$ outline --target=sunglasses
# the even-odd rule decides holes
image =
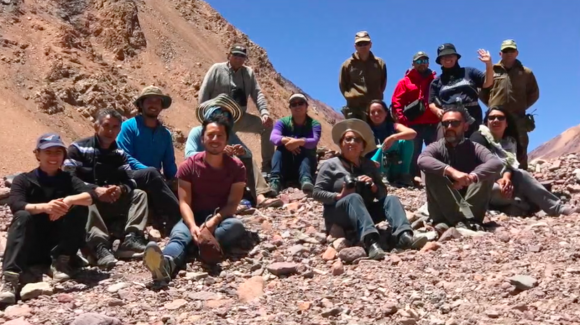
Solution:
[[[235,54],[231,54],[235,57],[241,58],[245,58],[248,56],[241,54],[237,53],[233,53]]]
[[[290,107],[292,108],[304,105],[307,104],[303,101],[297,101],[299,102],[294,102],[290,103]]]
[[[454,127],[454,128],[459,126],[461,125],[461,121],[457,120],[445,120],[447,121],[442,121],[441,123],[444,128],[448,128],[450,126]]]
[[[499,121],[503,121],[506,120],[506,116],[503,116],[497,115],[495,116],[488,116],[488,120],[491,121],[495,121],[495,120]]]
[[[516,50],[512,48],[507,48],[509,49],[505,49],[500,52],[504,53],[515,53]]]
[[[419,60],[415,60],[414,63],[419,65],[420,64],[427,64],[429,63],[429,59],[417,59]]]
[[[362,42],[357,42],[356,45],[358,47],[364,47],[370,45],[370,42],[366,41],[360,41]]]
[[[358,144],[363,142],[363,139],[358,137],[349,136],[344,138],[344,142],[349,143],[356,143]]]

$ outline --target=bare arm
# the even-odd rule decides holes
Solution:
[[[392,135],[397,140],[411,140],[415,138],[417,134],[416,131],[402,124],[398,123],[394,123],[394,126],[396,133]]]
[[[239,182],[232,184],[226,205],[220,209],[218,213],[213,217],[216,218],[216,224],[218,224],[225,219],[234,215],[243,196],[244,191],[246,184],[245,182]]]
[[[191,206],[192,198],[192,194],[191,183],[178,178],[178,188],[179,206],[182,217],[184,222],[188,227],[190,229],[195,229],[198,227],[196,226],[193,211]]]
[[[86,192],[82,193],[65,197],[63,200],[67,205],[72,206],[76,205],[81,206],[89,206],[93,204],[93,198],[90,193]]]

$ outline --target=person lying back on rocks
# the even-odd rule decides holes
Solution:
[[[203,143],[206,150],[189,157],[186,161],[180,164],[177,174],[179,181],[179,198],[183,219],[172,230],[169,242],[162,252],[155,242],[150,242],[147,246],[144,257],[144,264],[151,271],[154,281],[168,281],[175,275],[175,271],[184,266],[188,246],[197,244],[200,238],[200,233],[205,226],[212,233],[222,249],[226,249],[234,245],[245,233],[245,229],[241,221],[234,216],[243,194],[246,183],[246,172],[243,163],[237,158],[229,155],[224,151],[231,132],[230,123],[220,116],[203,122],[202,131]]]
[[[313,188],[313,175],[316,171],[317,165],[316,147],[320,139],[321,131],[321,126],[319,122],[311,117],[307,114],[308,104],[307,98],[302,94],[293,94],[289,99],[289,106],[292,114],[277,121],[269,139],[277,148],[272,160],[272,168],[270,180],[270,186],[277,194],[281,191],[285,182],[292,181],[299,181],[301,189],[305,194],[312,194]]]
[[[428,209],[430,218],[438,231],[442,232],[448,227],[456,227],[474,230],[481,230],[484,217],[491,194],[493,184],[502,167],[501,161],[482,145],[472,142],[463,136],[469,127],[468,121],[470,117],[464,108],[451,108],[443,113],[441,124],[445,131],[443,138],[429,145],[420,155],[418,161],[418,166],[425,174],[425,181]]]
[[[371,259],[384,259],[385,253],[379,244],[379,233],[374,224],[386,219],[393,230],[393,234],[396,239],[398,248],[419,248],[426,244],[427,238],[423,237],[415,238],[402,204],[396,196],[388,196],[386,187],[375,164],[363,156],[375,148],[375,140],[370,126],[364,121],[357,119],[347,119],[334,125],[332,132],[333,141],[340,147],[340,156],[324,161],[321,165],[314,188],[313,198],[324,205],[323,215],[328,233],[334,223],[343,228],[355,228],[358,238],[365,246]]]
[[[519,168],[517,156],[520,143],[517,124],[511,114],[504,107],[494,107],[486,112],[483,125],[470,137],[471,141],[483,145],[501,160],[504,168],[493,186],[490,207],[501,211],[509,215],[528,215],[532,213],[531,205],[536,205],[549,216],[569,215],[580,211],[580,208],[573,208],[565,204],[557,197],[551,193],[526,171]]]
[[[122,115],[114,109],[105,109],[98,112],[95,124],[95,135],[75,141],[68,149],[68,157],[64,163],[64,169],[70,172],[85,182],[98,186],[96,190],[99,195],[99,199],[95,204],[97,209],[90,209],[87,227],[88,236],[87,240],[88,248],[97,260],[97,266],[108,270],[115,266],[117,261],[111,251],[110,229],[113,223],[120,219],[124,224],[124,239],[116,252],[117,258],[129,258],[142,257],[146,244],[144,232],[148,217],[148,210],[147,195],[144,191],[137,189],[137,185],[130,175],[130,168],[126,153],[117,147],[116,138],[120,130],[122,122]]]
[[[268,185],[254,159],[251,152],[247,147],[235,133],[233,127],[240,119],[243,114],[242,110],[237,103],[224,93],[215,98],[202,103],[199,106],[196,113],[197,118],[200,123],[218,116],[222,116],[229,124],[232,131],[228,139],[224,152],[230,156],[235,156],[241,160],[245,166],[247,174],[247,179],[253,180],[249,185],[252,198],[256,206],[260,208],[271,207],[280,207],[284,203],[278,198],[276,198],[277,194]],[[202,137],[202,125],[192,128],[188,136],[185,148],[185,158],[192,156],[205,150]]]
[[[381,173],[385,175],[388,181],[394,184],[405,186],[414,186],[413,179],[410,173],[414,149],[413,139],[418,135],[414,130],[400,123],[395,122],[391,115],[387,106],[382,100],[372,100],[369,106],[367,113],[369,117],[368,119],[376,141],[374,150],[368,153],[366,157],[378,163]]]
[[[15,303],[19,282],[19,276],[24,272],[29,271],[30,267],[39,264],[50,264],[50,272],[55,281],[69,280],[76,272],[75,256],[78,250],[83,246],[88,212],[86,208],[98,199],[94,190],[79,179],[60,169],[66,155],[66,147],[58,134],[50,133],[39,136],[34,153],[38,162],[38,167],[30,172],[17,175],[11,187],[9,205],[14,217],[8,230],[8,236],[2,264],[3,268],[2,288],[0,290],[0,303],[7,304]]]
[[[143,89],[139,97],[133,102],[138,111],[138,115],[123,122],[120,133],[117,137],[117,143],[120,149],[124,150],[128,157],[134,179],[137,183],[138,188],[147,192],[150,209],[154,211],[154,223],[158,223],[161,216],[167,217],[168,227],[170,228],[181,219],[179,207],[175,192],[177,188],[177,180],[175,176],[177,169],[174,152],[173,142],[171,134],[158,118],[163,109],[169,109],[173,100],[159,88],[154,86],[148,86]]]

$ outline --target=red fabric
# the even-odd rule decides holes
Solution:
[[[398,118],[398,122],[407,126],[419,124],[434,124],[439,122],[438,118],[428,107],[429,90],[431,82],[435,78],[436,74],[434,71],[426,77],[421,76],[415,69],[408,69],[405,75],[397,84],[392,97],[392,106]],[[426,109],[425,113],[410,123],[403,114],[403,108],[407,105],[419,98],[421,96],[425,105]]]
[[[235,183],[242,182],[246,182],[246,172],[245,167],[241,161],[237,158],[228,156],[224,154],[223,168],[219,169],[214,169],[205,162],[205,151],[195,154],[180,164],[176,176],[177,178],[191,183],[192,191],[192,198],[191,207],[193,211],[209,210],[213,210],[219,207],[224,207],[228,199],[231,187]]]

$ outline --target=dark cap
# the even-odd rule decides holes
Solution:
[[[36,150],[37,149],[42,150],[54,147],[60,147],[66,149],[66,147],[63,142],[61,138],[58,134],[54,133],[48,133],[40,136],[37,140]]]
[[[360,31],[355,34],[355,44],[361,42],[370,42],[371,40],[369,33],[366,31]]]
[[[443,56],[455,54],[459,60],[462,57],[459,53],[458,54],[454,45],[450,43],[445,43],[438,47],[437,52],[437,56],[436,63],[440,65],[440,58]]]
[[[247,56],[247,51],[246,47],[245,47],[241,45],[233,45],[230,51],[230,54],[237,54],[245,56]]]
[[[421,58],[425,58],[429,59],[429,57],[426,52],[420,51],[416,53],[413,57],[413,61],[415,61]]]

